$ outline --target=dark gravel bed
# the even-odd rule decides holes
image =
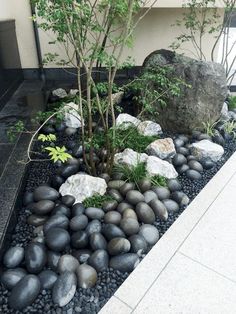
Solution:
[[[77,313],[90,313],[88,314],[98,313],[101,308],[109,299],[128,276],[128,274],[109,269],[98,274],[98,280],[94,288],[86,289],[78,288],[75,296],[69,304],[62,308],[57,305],[53,304],[51,297],[51,292],[43,290],[39,295],[34,303],[22,311],[17,311],[13,310],[8,307],[8,296],[11,294],[0,283],[0,313],[4,314],[15,313],[51,313],[49,314],[60,313],[70,314]],[[184,191],[192,201],[196,196],[207,183],[212,178],[228,159],[236,149],[236,142],[232,140],[227,142],[224,148],[225,153],[219,162],[211,170],[205,170],[202,174],[202,179],[199,181],[192,181],[184,175],[180,175],[178,178],[182,185]],[[28,167],[28,175],[25,188],[26,191],[31,191],[41,183],[49,182],[56,169],[54,165],[50,162],[33,162]],[[12,236],[12,246],[19,245],[24,247],[30,242],[35,227],[31,226],[26,223],[27,217],[31,214],[23,207],[18,214],[18,222]],[[170,214],[167,222],[156,220],[155,225],[158,229],[161,237],[165,233],[172,224],[184,210],[182,207],[179,212],[174,214]],[[60,140],[60,145],[67,145],[69,141],[74,137],[62,137]]]

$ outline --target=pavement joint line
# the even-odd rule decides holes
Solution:
[[[134,308],[133,307],[132,314],[134,311],[138,306],[144,298],[148,292],[152,287],[159,277],[169,264],[176,254],[177,253],[178,253],[181,247],[185,242],[193,231],[203,218],[213,204],[219,196],[224,190],[228,184],[236,174],[236,170],[227,181],[224,185],[223,187],[220,191],[209,205],[206,210],[198,220],[193,227],[189,233],[186,237],[181,243],[170,258],[166,264],[152,283],[146,291],[145,293]],[[127,279],[128,281],[128,278]]]
[[[124,304],[132,310],[132,307],[124,301],[122,300],[118,297],[114,295],[112,296],[114,297]],[[108,300],[108,302],[109,302],[109,301]],[[114,312],[114,314],[115,314],[115,313]]]
[[[222,277],[227,280],[231,281],[232,283],[236,284],[236,280],[234,280],[230,278],[227,276],[226,276],[220,272],[217,271],[212,268],[189,256],[180,251],[176,252],[178,253],[189,259],[195,263],[196,263],[207,269],[212,272],[213,272],[221,277]]]

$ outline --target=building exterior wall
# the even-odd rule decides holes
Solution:
[[[148,54],[155,50],[164,48],[168,49],[169,46],[180,33],[181,29],[171,26],[177,19],[181,18],[183,11],[181,7],[184,1],[180,0],[158,0],[156,6],[158,5],[158,7],[152,9],[145,17],[138,26],[134,35],[135,40],[133,49],[126,49],[124,53],[124,60],[128,55],[134,57],[136,65],[142,65],[143,61]],[[30,18],[30,5],[28,0],[0,0],[0,19],[12,18],[16,20],[16,30],[21,61],[23,68],[38,68],[37,57],[32,22]],[[65,59],[66,55],[61,45],[49,45],[48,42],[53,40],[53,34],[46,34],[40,31],[40,41],[43,55],[49,52],[59,54],[59,59]],[[213,36],[206,36],[203,49],[208,58],[210,55],[210,48],[214,40]],[[193,57],[191,45],[187,44],[185,54]],[[59,66],[53,64],[49,64],[46,66],[50,68]],[[222,8],[220,12],[223,20],[224,12]]]

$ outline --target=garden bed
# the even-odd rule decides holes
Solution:
[[[51,290],[42,290],[33,303],[22,311],[23,313],[97,313],[111,297],[128,276],[128,272],[121,272],[108,267],[106,270],[99,272],[95,286],[86,289],[78,288],[73,298],[68,304],[63,307],[59,307],[58,305],[53,303]],[[200,180],[193,181],[184,174],[178,176],[178,179],[182,186],[182,190],[189,198],[191,202],[206,184],[217,172],[228,159],[236,149],[236,142],[232,139],[225,141],[224,149],[224,153],[221,159],[215,163],[213,168],[202,171]],[[41,184],[52,184],[53,179],[58,170],[58,166],[49,161],[43,162],[39,161],[30,163],[27,170],[26,181],[24,182],[25,188],[25,192],[31,192]],[[23,206],[18,213],[18,221],[15,229],[12,234],[12,240],[10,246],[18,246],[26,248],[32,239],[36,237],[34,231],[36,227],[28,224],[27,220],[31,213],[27,206]],[[177,212],[169,212],[167,221],[163,221],[157,218],[153,224],[158,229],[160,238],[164,234],[184,210],[187,206],[181,206]],[[0,290],[1,294],[0,301],[0,313],[20,313],[22,312],[10,308],[8,304],[8,299],[11,293],[1,284]],[[77,135],[66,136],[62,131],[57,134],[57,143],[58,147],[63,145],[70,149],[72,143],[77,140]],[[174,139],[178,135],[162,134],[161,138],[171,137]],[[40,143],[36,143],[34,150],[40,151]],[[139,256],[141,261],[147,252]],[[21,267],[26,267],[23,262]]]

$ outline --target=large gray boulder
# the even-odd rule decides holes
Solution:
[[[228,92],[225,71],[222,65],[217,63],[201,61],[180,55],[168,50],[157,50],[150,54],[144,61],[144,71],[148,71],[158,69],[158,67],[170,66],[174,69],[170,75],[181,79],[191,86],[191,88],[182,86],[181,96],[177,97],[169,95],[168,96],[167,106],[161,107],[158,103],[154,103],[155,108],[158,113],[157,118],[157,122],[160,122],[164,130],[169,130],[178,132],[189,133],[193,130],[203,128],[203,122],[208,122],[212,123],[220,118],[222,106],[226,97]],[[159,87],[152,82],[150,82],[149,87],[154,90]]]

